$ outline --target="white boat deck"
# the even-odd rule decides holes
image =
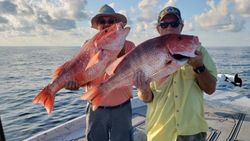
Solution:
[[[205,109],[205,116],[209,126],[209,130],[207,138],[207,141],[249,141],[250,136],[249,132],[250,128],[250,116],[244,114],[231,112],[206,106]],[[47,131],[41,133],[30,138],[24,141],[72,141],[70,140],[79,141],[86,141],[84,132],[85,130],[85,116],[82,116],[57,127],[51,129]],[[144,131],[145,127],[145,123],[146,105],[138,99],[134,99],[132,103],[133,111],[133,118],[132,122],[135,129],[135,131]]]

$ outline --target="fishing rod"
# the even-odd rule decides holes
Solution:
[[[0,141],[5,141],[5,138],[2,124],[1,120],[1,116],[0,119]]]

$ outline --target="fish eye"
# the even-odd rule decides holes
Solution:
[[[180,40],[182,40],[182,37],[180,36],[177,38]]]

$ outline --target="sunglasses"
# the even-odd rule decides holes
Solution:
[[[162,28],[167,28],[169,25],[173,28],[177,28],[180,24],[180,22],[178,21],[174,21],[176,22],[162,22],[158,25]]]
[[[116,23],[116,20],[115,19],[111,19],[105,20],[106,19],[101,19],[99,22],[99,24],[103,24],[101,25],[108,24],[112,24]]]

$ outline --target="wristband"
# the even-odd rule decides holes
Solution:
[[[193,70],[195,73],[200,74],[206,71],[206,67],[203,65],[194,69]]]

